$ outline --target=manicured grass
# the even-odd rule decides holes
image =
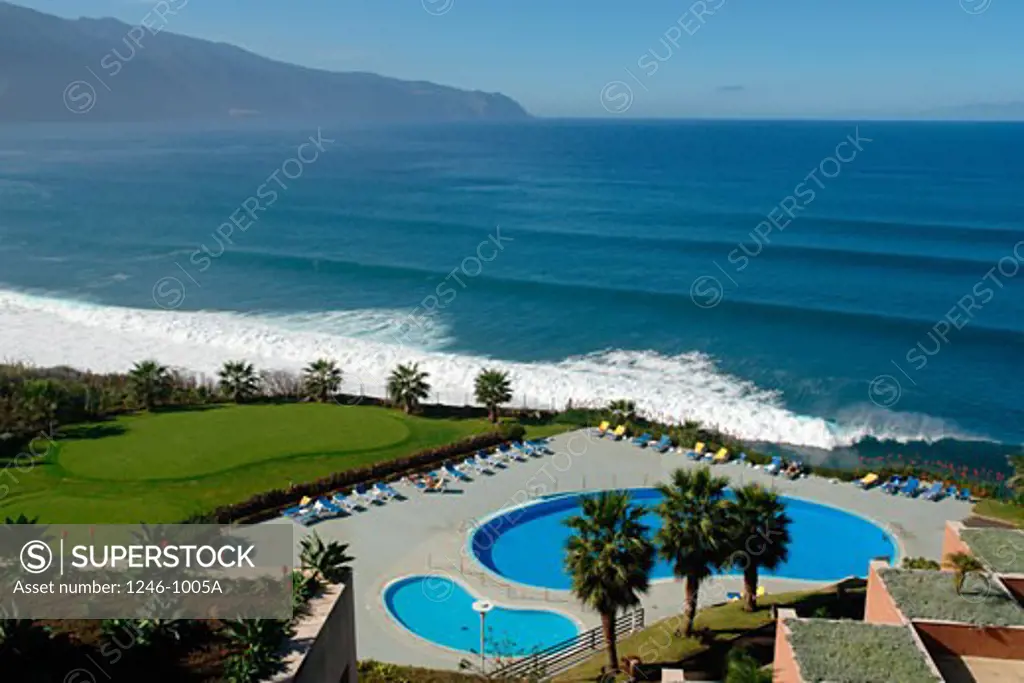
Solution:
[[[703,652],[716,645],[724,645],[748,633],[772,623],[771,604],[782,608],[795,608],[800,616],[809,616],[816,608],[841,609],[845,606],[838,605],[836,588],[832,587],[819,591],[782,593],[759,598],[757,611],[745,613],[739,601],[704,609],[699,612],[695,624],[695,632],[705,631],[709,637],[703,641],[694,637],[684,638],[677,634],[683,623],[681,615],[664,619],[618,642],[619,659],[631,656],[639,657],[643,664],[673,664]],[[574,682],[594,681],[600,679],[602,667],[607,665],[607,653],[603,650],[592,658],[556,677],[555,681]],[[863,600],[864,588],[845,591],[848,600]]]
[[[67,427],[56,439],[57,445],[34,467],[8,468],[8,494],[0,500],[0,518],[24,513],[50,523],[124,523],[177,521],[218,506],[238,502],[263,491],[313,480],[336,472],[408,455],[493,429],[486,421],[413,417],[382,407],[303,403],[278,405],[216,406],[199,409],[128,416],[100,424]],[[540,434],[531,428],[530,437]]]
[[[978,502],[973,508],[973,512],[979,516],[991,518],[1007,522],[1020,528],[1024,528],[1024,506],[996,501],[991,499],[986,499]]]

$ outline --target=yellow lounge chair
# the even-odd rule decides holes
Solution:
[[[626,431],[626,425],[619,425],[611,434],[614,440],[619,440],[625,435]]]
[[[607,421],[603,421],[598,427],[597,429],[599,436],[603,436],[608,430],[611,424]]]
[[[765,595],[766,591],[764,586],[758,586],[756,593],[756,597],[762,597]]]
[[[299,506],[304,508],[310,505],[313,501],[310,497],[306,496],[305,496],[299,501]]]
[[[869,487],[878,481],[879,477],[876,473],[870,473],[858,481],[858,485],[862,488],[867,488]]]
[[[714,456],[712,460],[713,463],[721,463],[728,462],[729,458],[729,454],[727,449],[723,447],[718,450]]]
[[[696,442],[693,451],[698,454],[703,454],[706,446],[704,442]]]

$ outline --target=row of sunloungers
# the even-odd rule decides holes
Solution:
[[[947,486],[940,482],[922,484],[917,477],[911,476],[892,475],[889,479],[880,485],[880,490],[893,495],[903,495],[909,497],[919,497],[926,500],[938,501],[943,498],[949,498],[964,501],[970,501],[971,495],[969,489],[965,488],[959,489],[955,486]],[[858,487],[868,489],[878,484],[881,478],[875,473],[870,473],[855,483]]]
[[[512,444],[503,444],[493,453],[482,450],[458,463],[446,463],[442,467],[427,474],[414,474],[401,478],[398,483],[410,486],[424,493],[433,492],[443,493],[448,490],[449,483],[457,481],[468,482],[476,475],[493,474],[494,470],[514,461],[526,462],[529,458],[552,453],[543,440]],[[386,482],[376,482],[372,486],[360,485],[347,494],[341,492],[315,499],[306,496],[295,506],[284,510],[282,514],[304,527],[323,519],[347,515],[403,497],[396,489]]]

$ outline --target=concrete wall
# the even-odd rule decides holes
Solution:
[[[1024,577],[1003,575],[1000,578],[1002,582],[1011,593],[1015,596],[1017,600],[1024,602]]]
[[[1024,628],[992,627],[981,628],[961,624],[915,621],[914,626],[929,649],[961,656],[985,657],[999,659],[1020,659],[1024,654]]]
[[[309,603],[310,614],[297,625],[295,635],[292,640],[292,651],[286,661],[288,667],[285,672],[273,679],[274,683],[357,683],[358,679],[356,647],[356,632],[353,582],[351,569],[347,569],[340,585],[332,586],[324,595]]]
[[[972,554],[968,546],[963,541],[960,536],[960,532],[964,527],[961,522],[947,521],[945,527],[942,549],[942,555],[941,562],[943,566],[949,568],[945,558],[951,554],[959,552]]]
[[[802,683],[803,680],[789,640],[789,630],[784,621],[790,618],[796,618],[796,610],[788,609],[780,609],[776,622],[776,630],[773,669],[773,683]]]
[[[875,560],[870,563],[867,587],[864,621],[868,623],[878,624],[901,625],[908,622],[905,618],[890,595],[878,572],[881,569],[888,568],[888,564],[882,561]]]

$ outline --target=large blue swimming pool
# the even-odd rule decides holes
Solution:
[[[472,609],[473,602],[481,596],[471,596],[458,582],[444,576],[432,575],[407,577],[391,583],[385,590],[383,598],[386,608],[393,618],[411,632],[438,645],[469,653],[480,653],[480,617]],[[496,607],[487,615],[485,623],[486,639],[485,647],[487,655],[509,657],[524,656],[545,649],[577,635],[579,631],[576,622],[559,613],[541,610],[525,610]]]
[[[512,581],[543,588],[569,589],[570,580],[563,567],[564,550],[570,531],[562,522],[580,511],[578,495],[565,495],[539,501],[495,516],[476,529],[469,541],[471,551],[481,563],[492,571]],[[886,555],[896,560],[897,547],[891,536],[877,525],[859,516],[834,508],[798,499],[783,498],[792,521],[789,560],[775,572],[764,572],[764,575],[816,581],[836,581],[849,576],[866,576],[869,560]],[[651,508],[662,499],[656,489],[635,489],[631,491],[635,503]],[[652,579],[672,578],[671,566],[660,560],[653,570]],[[651,509],[643,520],[653,532],[660,527],[660,519]]]

